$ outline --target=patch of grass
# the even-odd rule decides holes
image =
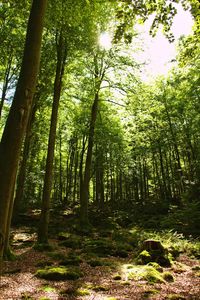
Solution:
[[[42,278],[48,280],[57,280],[55,281],[64,280],[75,280],[83,276],[82,272],[79,269],[74,267],[75,268],[69,267],[60,266],[58,267],[48,267],[44,269],[38,269],[35,275],[40,278]]]

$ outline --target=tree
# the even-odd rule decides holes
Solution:
[[[5,242],[9,234],[11,215],[12,217],[13,198],[16,176],[22,143],[28,121],[34,93],[35,89],[37,76],[39,68],[41,43],[44,18],[47,4],[47,0],[33,0],[28,23],[24,54],[19,77],[14,98],[5,127],[0,146],[0,259],[1,261],[4,253],[5,256],[7,251]]]

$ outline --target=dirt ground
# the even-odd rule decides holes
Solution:
[[[29,243],[35,239],[35,234],[27,236],[21,236],[21,243],[19,237],[13,248],[18,258],[14,261],[4,262],[1,267],[0,290],[0,300],[24,299],[45,300],[49,299],[56,300],[73,299],[96,300],[119,300],[150,299],[154,300],[169,299],[185,299],[196,300],[200,299],[200,293],[199,260],[190,258],[182,253],[172,267],[163,269],[170,272],[174,277],[174,282],[170,282],[150,284],[146,281],[142,280],[128,280],[124,271],[124,266],[131,263],[131,256],[124,258],[108,257],[109,261],[113,263],[117,267],[111,268],[104,266],[91,267],[84,259],[80,266],[84,276],[78,280],[52,281],[36,278],[35,273],[38,268],[38,262],[50,260],[45,252],[39,252],[33,249]],[[67,248],[59,249],[59,251],[68,252]],[[120,280],[116,280],[115,275],[120,274]],[[99,287],[94,290],[94,286]]]

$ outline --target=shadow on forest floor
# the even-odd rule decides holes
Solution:
[[[107,216],[92,220],[94,225],[88,232],[83,233],[78,226],[76,218],[71,213],[53,218],[56,222],[50,224],[50,247],[45,249],[41,247],[34,247],[36,240],[36,231],[34,227],[37,223],[37,218],[34,217],[33,226],[20,226],[12,229],[12,246],[17,258],[13,261],[7,261],[3,263],[0,284],[0,300],[17,299],[37,299],[41,300],[72,299],[98,300],[153,299],[199,299],[200,289],[200,266],[199,261],[200,249],[198,241],[186,239],[183,235],[170,231],[157,232],[152,230],[145,230],[137,226],[123,226],[126,220],[118,220]],[[157,258],[158,252],[153,256],[142,248],[146,240],[162,242],[165,255],[169,256],[170,264],[165,266]]]

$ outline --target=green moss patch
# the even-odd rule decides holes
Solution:
[[[154,268],[155,267],[144,265],[146,266],[134,266],[127,268],[127,275],[128,279],[143,280],[145,280],[149,282],[150,283],[164,283],[165,281],[163,278],[162,274]]]
[[[164,280],[168,282],[174,282],[174,276],[169,272],[164,272],[162,275]]]
[[[62,266],[58,266],[60,267],[46,267],[45,269],[41,269],[37,270],[36,275],[37,277],[42,278],[48,280],[53,280],[57,281],[62,280],[75,280],[83,276],[82,272],[77,268],[73,268]]]
[[[92,289],[93,290],[96,292],[103,291],[108,291],[110,289],[109,286],[105,285],[96,285],[98,286],[93,286]]]

